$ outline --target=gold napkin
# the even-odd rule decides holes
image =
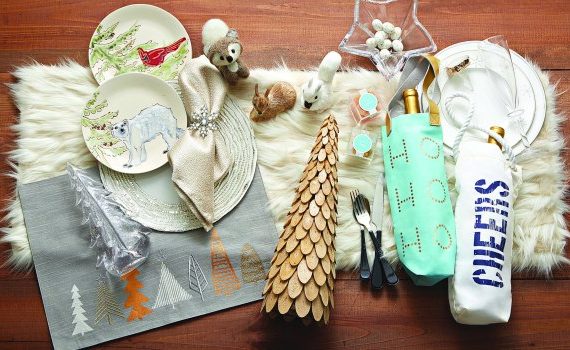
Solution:
[[[223,105],[227,89],[223,78],[217,68],[210,63],[206,56],[203,55],[189,61],[180,73],[179,82],[183,101],[188,117],[188,127],[168,154],[169,161],[173,169],[172,179],[179,195],[189,208],[202,223],[203,227],[208,231],[212,230],[214,217],[214,183],[224,177],[232,164],[232,159],[218,131],[216,120]]]

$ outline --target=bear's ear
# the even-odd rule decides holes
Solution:
[[[258,84],[256,84],[255,87],[255,96],[259,96]]]
[[[226,35],[226,37],[236,39],[237,41],[238,37],[238,33],[236,29],[231,28]]]
[[[126,119],[124,119],[122,123],[124,125],[128,124],[128,120]]]

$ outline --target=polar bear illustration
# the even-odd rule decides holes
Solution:
[[[168,146],[163,153],[167,153],[172,147],[176,141],[178,132],[177,121],[172,112],[171,109],[159,104],[155,104],[140,111],[137,115],[130,119],[126,119],[111,126],[111,131],[112,135],[124,142],[129,153],[128,162],[123,166],[128,168],[139,165],[147,160],[145,144],[151,141],[160,134]]]

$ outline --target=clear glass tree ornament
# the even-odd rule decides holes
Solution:
[[[389,80],[402,69],[408,59],[418,55],[435,52],[437,48],[430,34],[419,21],[416,15],[418,6],[418,0],[356,0],[354,10],[354,21],[351,27],[339,45],[339,50],[352,54],[369,58],[384,77]],[[374,38],[376,30],[372,26],[373,19],[378,19],[383,22],[389,22],[402,29],[401,39],[405,51],[395,52],[385,58],[381,57],[379,49],[367,47],[366,40],[370,38]]]
[[[117,203],[110,192],[105,189],[101,183],[94,180],[86,170],[82,170],[68,164],[67,168],[71,183],[76,192],[76,205],[80,207],[83,215],[83,225],[88,224],[90,235],[90,247],[97,250],[97,267],[103,266],[110,274],[121,276],[139,266],[147,260],[150,250],[149,230],[139,223],[129,218],[125,213],[121,205]]]

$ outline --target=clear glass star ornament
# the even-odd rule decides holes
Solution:
[[[437,47],[430,34],[420,22],[417,17],[418,0],[356,0],[354,10],[354,21],[351,27],[339,45],[340,50],[352,54],[369,58],[383,75],[389,80],[402,69],[407,60],[411,57],[436,51]],[[401,40],[403,44],[404,50],[400,52],[394,52],[386,58],[382,58],[377,48],[369,48],[366,43],[367,38],[374,38],[376,31],[371,24],[374,19],[379,19],[382,23],[389,22],[402,29]]]
[[[215,112],[209,113],[207,106],[202,106],[199,110],[192,112],[192,123],[188,126],[192,130],[198,130],[201,137],[204,138],[207,136],[210,131],[217,130],[218,128],[215,121],[219,113]]]

